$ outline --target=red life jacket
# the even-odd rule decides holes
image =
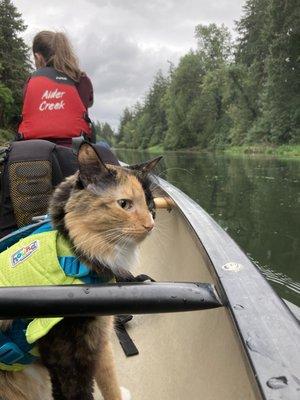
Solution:
[[[18,131],[23,139],[62,139],[76,137],[85,134],[91,137],[91,129],[89,124],[86,119],[87,111],[80,97],[76,87],[75,82],[64,74],[57,71],[51,67],[45,67],[34,72],[27,84],[27,88],[23,104],[22,117],[22,121],[19,127]]]

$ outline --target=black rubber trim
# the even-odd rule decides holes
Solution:
[[[63,73],[55,70],[53,67],[47,66],[48,67],[41,68],[33,72],[30,79],[34,79],[36,77],[44,77],[49,79],[59,84],[66,84],[71,86],[75,86],[75,82],[73,80]]]
[[[204,283],[174,283],[170,282],[156,283],[129,283],[90,285],[35,286],[4,287],[0,288],[0,319],[29,318],[39,317],[72,316],[115,315],[124,314],[144,314],[177,312],[207,309],[221,307],[222,305],[213,285]]]

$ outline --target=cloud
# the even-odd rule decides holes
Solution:
[[[149,87],[156,73],[160,68],[164,69],[168,68],[167,62],[162,63],[162,60],[174,58],[175,53],[178,60],[180,53],[177,54],[167,48],[152,48],[144,49],[137,43],[125,37],[113,34],[99,41],[95,47],[93,55],[83,54],[83,58],[88,60],[86,70],[90,72],[91,77],[94,83],[94,89],[96,94],[94,111],[92,110],[91,115],[101,120],[109,121],[114,126],[118,126],[120,112],[127,106],[131,106],[138,100],[142,100],[145,92]]]
[[[116,130],[120,115],[124,107],[133,105],[136,101],[142,99],[146,91],[150,86],[156,72],[161,69],[165,72],[168,68],[168,60],[177,63],[180,57],[186,53],[189,49],[195,47],[194,32],[195,26],[201,23],[215,22],[219,24],[223,23],[233,29],[235,19],[239,18],[241,11],[242,0],[213,0],[209,2],[202,0],[150,0],[146,2],[142,0],[78,0],[74,1],[46,0],[31,1],[25,0],[15,0],[14,3],[22,14],[28,27],[24,35],[26,41],[30,46],[34,34],[45,29],[65,31],[70,38],[78,56],[82,67],[91,78],[94,86],[95,96],[94,105],[90,112],[92,118],[109,122]]]

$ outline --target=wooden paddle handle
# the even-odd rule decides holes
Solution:
[[[158,198],[154,198],[154,202],[157,209],[167,209],[169,212],[174,207],[174,203],[172,199],[168,197],[156,197]]]

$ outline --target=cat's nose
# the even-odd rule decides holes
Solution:
[[[149,233],[154,227],[154,222],[151,222],[146,225],[143,225],[143,226]]]

